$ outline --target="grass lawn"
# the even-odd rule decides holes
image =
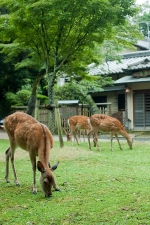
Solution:
[[[58,169],[54,172],[58,186],[61,188],[61,192],[53,192],[53,197],[49,198],[45,198],[40,186],[39,179],[40,174],[37,170],[37,183],[38,191],[37,195],[33,195],[31,190],[32,184],[32,172],[30,160],[27,152],[17,148],[16,155],[16,161],[15,161],[17,173],[21,186],[18,187],[14,185],[12,170],[10,165],[10,183],[6,183],[4,178],[5,174],[5,151],[9,145],[8,140],[0,140],[0,200],[0,224],[19,225],[66,225],[70,224],[81,225],[81,224],[88,225],[150,225],[150,142],[135,142],[132,151],[125,141],[121,140],[123,151],[120,150],[116,141],[113,142],[113,152],[110,151],[110,141],[101,141],[101,152],[94,148],[91,152],[88,148],[87,142],[82,142],[79,147],[75,142],[73,146],[66,142],[64,147],[60,148],[57,140],[54,147],[51,152],[51,165],[56,163],[59,159],[60,163]]]

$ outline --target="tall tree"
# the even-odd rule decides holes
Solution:
[[[33,53],[37,55],[42,66],[45,65],[46,72],[48,80],[48,92],[49,104],[54,103],[54,84],[57,78],[59,70],[65,70],[67,65],[72,65],[72,63],[78,67],[83,66],[82,61],[85,65],[85,57],[87,64],[92,62],[94,60],[93,49],[95,43],[101,44],[106,39],[112,39],[112,30],[114,26],[124,25],[126,20],[126,16],[132,16],[136,13],[135,0],[66,0],[44,0],[40,1],[28,0],[24,1],[16,0],[1,0],[0,6],[6,7],[9,11],[9,14],[2,18],[4,22],[1,27],[7,36],[8,37],[16,42],[20,43],[20,47],[27,48]],[[52,110],[50,121],[53,121],[54,110]],[[51,126],[52,133],[55,127]]]
[[[150,30],[150,4],[149,0],[148,0],[146,1],[139,6],[139,10],[138,15],[137,13],[134,17],[134,21],[137,23],[137,27],[138,26],[140,31],[145,35],[143,36],[150,37],[150,32],[149,34]]]

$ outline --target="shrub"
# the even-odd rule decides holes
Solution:
[[[31,91],[27,90],[21,90],[19,91],[15,94],[11,92],[7,92],[5,95],[7,102],[12,106],[26,106],[28,103],[29,97],[30,99]]]

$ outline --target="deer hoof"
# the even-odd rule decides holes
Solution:
[[[52,197],[52,194],[50,194],[47,196],[45,194],[45,198],[46,197]]]
[[[33,191],[33,194],[36,195],[37,193],[37,191]]]
[[[20,186],[20,184],[18,183],[16,183],[16,186]]]
[[[10,180],[6,180],[7,183],[10,183]]]
[[[61,191],[60,188],[56,188],[55,191]]]

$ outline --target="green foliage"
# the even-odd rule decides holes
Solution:
[[[113,83],[112,78],[108,77],[104,77],[98,76],[99,77],[94,77],[96,78],[89,81],[89,80],[84,79],[79,82],[77,82],[73,81],[69,83],[65,83],[63,86],[59,86],[55,85],[55,98],[61,100],[79,100],[80,103],[88,104],[87,99],[84,97],[90,92],[98,92],[102,91],[104,86],[109,85],[113,85]],[[81,90],[83,94],[84,93],[85,96],[81,95]]]
[[[51,152],[51,165],[60,160],[60,164],[55,173],[55,178],[62,192],[53,192],[53,198],[45,198],[42,192],[38,177],[39,173],[37,170],[37,184],[38,192],[36,196],[32,194],[31,188],[33,176],[29,156],[27,152],[19,149],[16,152],[16,159],[15,161],[17,173],[21,186],[15,186],[12,171],[10,169],[10,183],[6,183],[4,178],[5,174],[5,167],[4,150],[10,146],[8,140],[1,140],[0,151],[0,169],[1,173],[0,186],[0,193],[1,199],[0,210],[1,214],[0,219],[0,224],[6,224],[17,225],[34,224],[38,225],[45,224],[54,225],[58,224],[71,225],[122,225],[135,225],[139,224],[148,225],[149,221],[150,192],[149,177],[150,172],[149,161],[150,163],[149,155],[150,143],[146,142],[134,141],[134,147],[130,151],[127,143],[122,140],[123,151],[120,150],[116,141],[113,143],[114,151],[110,152],[110,140],[101,141],[102,152],[93,148],[92,152],[88,150],[87,142],[82,142],[79,147],[75,142],[73,146],[68,142],[65,142],[65,147],[60,151],[59,143],[55,140],[55,145]]]
[[[139,10],[138,14],[134,16],[134,22],[136,22],[138,28],[142,33],[143,35],[148,37],[149,36],[148,34],[148,30],[150,30],[150,3],[148,0],[143,3],[141,5],[140,3]]]
[[[31,91],[23,89],[19,91],[16,93],[17,100],[18,98],[18,104],[27,105],[28,103],[29,97],[30,99]]]
[[[7,55],[7,61],[11,60],[15,57],[21,56],[17,62],[14,62],[15,68],[20,69],[28,67],[33,69],[37,68],[38,72],[43,67],[46,69],[48,85],[48,93],[49,103],[53,103],[54,97],[53,93],[54,93],[53,87],[56,82],[58,73],[60,71],[70,75],[70,81],[72,78],[72,74],[78,74],[77,81],[79,81],[88,74],[85,70],[88,64],[96,62],[102,53],[95,50],[96,45],[101,46],[104,40],[116,39],[118,31],[116,27],[126,26],[126,18],[135,15],[137,11],[135,4],[135,0],[87,0],[68,0],[35,1],[5,0],[0,0],[0,7],[6,8],[10,14],[0,14],[0,39],[3,45],[1,45],[3,53]],[[121,32],[124,38],[125,32]]]
[[[41,94],[37,94],[37,99],[40,99],[40,103],[43,104],[47,102],[48,98],[47,96]]]
[[[105,39],[113,39],[116,33],[114,27],[125,25],[126,16],[133,16],[137,11],[137,10],[134,4],[134,0],[121,0],[119,1],[115,0],[111,1],[99,0],[93,1],[81,0],[72,0],[68,1],[64,0],[40,1],[27,1],[22,3],[18,0],[1,0],[1,6],[5,7],[10,11],[9,18],[7,14],[0,17],[2,23],[1,24],[0,29],[4,34],[4,41],[6,42],[5,38],[11,37],[14,41],[11,46],[6,44],[3,50],[8,54],[8,57],[19,52],[19,49],[23,49],[26,53],[28,50],[30,59],[34,59],[38,65],[42,66],[44,63],[48,64],[53,72],[58,71],[63,68],[66,69],[65,65],[67,64],[74,68],[76,67],[82,67],[98,59],[94,52],[95,43],[102,44]],[[25,60],[28,66],[31,60]],[[6,23],[7,20],[7,25],[4,30],[3,24]],[[23,62],[21,62],[23,66]]]
[[[131,25],[127,20],[125,26],[121,26],[113,27],[113,28],[115,31],[115,32],[113,32],[115,36],[111,39],[113,40],[105,40],[103,44],[100,48],[98,46],[99,51],[102,52],[103,52],[103,59],[107,60],[116,60],[120,61],[121,59],[120,53],[128,49],[132,51],[133,51],[137,48],[134,47],[134,45],[138,40],[143,39],[143,35],[141,35],[141,33],[138,29],[136,25]],[[116,29],[117,31],[117,36],[116,38]]]
[[[107,77],[101,76],[100,75],[96,77],[97,78],[91,81],[86,80],[82,80],[79,82],[77,87],[79,88],[77,89],[82,89],[82,91],[86,94],[88,94],[88,92],[100,92],[102,91],[104,86],[109,85],[113,85],[113,81],[111,77],[109,77],[105,76]]]
[[[149,34],[148,33],[150,29],[150,13],[147,13],[145,14],[139,18],[138,22],[139,24],[138,25],[140,30],[143,34],[145,36],[149,37]]]
[[[57,86],[56,84],[55,89],[55,98],[59,100],[79,100],[81,104],[82,103],[85,103],[84,99],[81,95],[78,89],[75,89],[73,85],[70,83],[66,83],[66,84],[62,86]]]
[[[7,92],[5,95],[7,102],[11,105],[16,105],[17,103],[16,95],[15,94],[11,92]]]
[[[31,94],[31,91],[22,89],[22,90],[19,91],[15,94],[11,92],[7,92],[6,95],[5,93],[6,99],[11,106],[26,106],[28,103],[29,98]]]
[[[8,92],[5,94],[7,102],[8,102],[10,106],[27,106],[31,93],[31,91],[23,89],[19,91],[15,94],[11,92]],[[41,100],[41,102],[40,100],[41,104],[43,104],[47,102],[47,96],[41,94],[37,94],[37,98]]]

